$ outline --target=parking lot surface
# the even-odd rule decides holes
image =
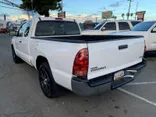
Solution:
[[[152,57],[148,58],[147,67],[138,75],[134,81],[127,85],[116,90],[106,92],[97,96],[86,97],[82,97],[78,96],[71,92],[67,92],[65,96],[53,99],[49,99],[44,96],[40,88],[38,78],[38,74],[36,70],[25,63],[19,64],[13,64],[10,46],[10,41],[11,37],[5,34],[0,34],[0,117],[156,117],[156,57]]]

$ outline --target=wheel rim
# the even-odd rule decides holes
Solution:
[[[51,91],[50,80],[50,78],[47,72],[44,68],[42,68],[39,73],[39,75],[41,87],[44,93],[47,94]]]

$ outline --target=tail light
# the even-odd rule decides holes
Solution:
[[[145,53],[147,49],[146,45],[146,41],[144,39],[144,51]]]
[[[88,71],[89,57],[88,48],[83,48],[85,49],[81,49],[77,54],[74,61],[73,68],[73,75],[79,77],[87,77]]]

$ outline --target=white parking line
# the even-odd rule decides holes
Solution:
[[[132,83],[126,84],[129,85],[145,85],[152,84],[156,84],[156,81],[152,82],[144,82]]]
[[[140,96],[130,92],[124,89],[120,88],[117,89],[120,90],[120,91],[125,93],[129,95],[139,99],[143,101],[156,107],[156,103],[152,101],[148,101],[150,100],[144,98]]]

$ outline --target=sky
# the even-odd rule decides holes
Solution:
[[[101,18],[101,14],[102,12],[110,10],[113,11],[113,15],[117,16],[117,19],[122,19],[121,14],[124,13],[126,14],[128,11],[128,4],[129,4],[128,0],[63,0],[63,8],[67,15],[67,18],[72,18],[76,19],[81,22],[85,21],[86,20],[93,20],[93,22],[96,18],[97,17],[99,21]],[[156,12],[155,14],[156,9],[155,4],[156,4],[156,0],[132,0],[131,14],[136,12],[137,4],[138,1],[138,7],[137,11],[146,11],[145,20],[155,20],[156,18]],[[14,8],[4,5],[0,3],[0,17],[2,20],[2,14],[7,14],[9,20],[16,20],[19,18],[28,18],[25,12],[16,8]],[[57,12],[55,11],[50,11],[51,16],[55,17],[57,16]],[[21,0],[9,0],[17,4],[21,4]],[[10,8],[5,8],[5,7],[9,7]],[[134,18],[133,16],[132,18]]]

